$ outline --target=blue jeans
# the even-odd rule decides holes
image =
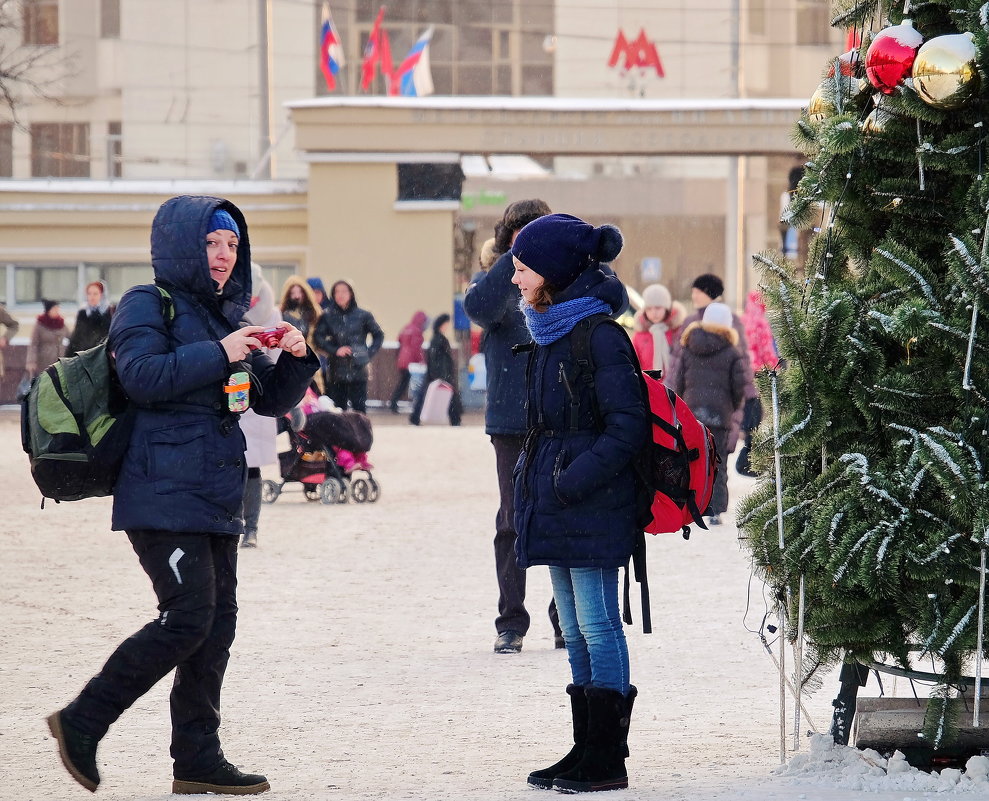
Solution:
[[[549,567],[561,628],[565,639],[574,685],[615,690],[625,695],[629,690],[630,676],[628,652],[619,609],[618,588],[619,569]]]

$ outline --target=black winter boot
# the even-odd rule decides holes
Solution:
[[[558,775],[575,767],[583,755],[587,731],[588,717],[588,710],[584,687],[571,684],[565,689],[571,700],[574,745],[570,752],[559,761],[550,767],[530,773],[527,780],[528,784],[545,789],[552,789],[554,780]]]
[[[173,782],[172,789],[173,794],[201,794],[205,793],[224,794],[257,794],[270,790],[270,785],[264,775],[244,774],[235,766],[224,760],[219,767],[209,774],[204,776],[180,778],[176,776]]]
[[[90,792],[95,792],[100,782],[100,778],[96,763],[96,755],[99,738],[82,733],[66,722],[61,711],[51,714],[47,719],[49,730],[58,743],[60,757],[65,767],[73,778]]]
[[[557,776],[553,783],[553,788],[563,792],[573,793],[622,789],[629,785],[624,759],[628,756],[627,740],[631,711],[638,690],[631,685],[628,694],[624,696],[617,691],[591,687],[585,689],[588,708],[587,734],[583,757],[574,768]]]

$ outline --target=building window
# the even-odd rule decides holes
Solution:
[[[118,39],[120,36],[120,0],[101,0],[100,23],[100,32],[101,38],[110,39]]]
[[[520,0],[456,0],[389,0],[383,24],[388,33],[393,64],[397,68],[412,45],[429,25],[435,26],[429,54],[434,91],[437,95],[552,94],[554,59],[542,45],[554,26],[554,4],[524,2]],[[363,49],[381,5],[377,0],[354,0],[354,15],[340,20],[342,40],[356,42],[361,47],[354,54],[358,64],[362,61]],[[370,94],[383,94],[387,91],[383,81],[376,79]]]
[[[42,123],[30,125],[31,143],[31,164],[33,177],[90,177],[90,158],[89,125],[84,123]]]
[[[78,303],[78,265],[34,265],[30,266],[16,265],[14,287],[16,304],[39,303],[44,299],[56,300],[61,303]]]
[[[118,121],[112,121],[107,124],[106,148],[107,178],[118,178],[122,177],[122,165],[123,161],[122,146],[122,124]]]
[[[748,11],[748,30],[751,35],[761,36],[766,34],[766,11],[765,0],[751,0]]]
[[[13,142],[12,138],[13,130],[13,125],[8,123],[2,123],[0,126],[0,178],[10,178],[13,174]]]
[[[23,44],[28,45],[37,45],[50,46],[59,44],[58,0],[23,0]]]
[[[822,45],[830,43],[831,27],[830,3],[826,3],[819,0],[798,0],[796,12],[796,45]]]

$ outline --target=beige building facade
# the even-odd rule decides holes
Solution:
[[[0,119],[0,299],[29,325],[44,296],[61,299],[70,315],[87,279],[108,280],[112,296],[149,277],[148,230],[157,203],[181,191],[223,194],[246,209],[256,256],[276,284],[291,272],[354,280],[361,303],[374,311],[391,337],[418,306],[435,314],[450,307],[507,202],[541,196],[555,209],[621,225],[629,244],[617,267],[632,288],[640,288],[659,258],[662,279],[683,299],[694,274],[709,271],[725,275],[736,304],[753,280],[747,256],[777,243],[778,198],[796,158],[788,143],[789,126],[818,83],[826,60],[844,50],[844,37],[828,28],[827,3],[816,0],[682,0],[525,3],[521,0],[389,2],[385,19],[396,63],[427,24],[437,25],[431,51],[437,95],[423,99],[385,98],[380,76],[364,98],[359,88],[360,55],[380,3],[330,3],[344,45],[345,63],[337,90],[327,93],[316,65],[319,0],[23,0],[32,12],[29,50],[47,47],[66,59],[49,64],[52,101],[26,97],[16,121]],[[400,192],[399,164],[463,164],[468,175],[457,198],[407,200]],[[515,158],[508,169],[492,166]]]

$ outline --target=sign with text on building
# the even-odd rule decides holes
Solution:
[[[643,74],[653,68],[659,78],[665,78],[665,72],[655,43],[649,40],[643,28],[631,43],[625,38],[623,30],[619,29],[608,64],[610,68],[616,67],[622,59],[621,71],[626,73],[638,68]]]

